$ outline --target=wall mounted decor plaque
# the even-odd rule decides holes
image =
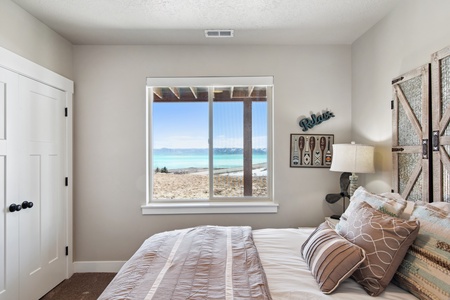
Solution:
[[[307,117],[302,118],[299,122],[299,126],[301,127],[303,132],[307,131],[307,130],[312,128],[315,126],[320,124],[325,121],[331,119],[329,118],[335,117],[334,113],[330,111],[326,110],[321,115],[320,113],[316,114],[311,114],[311,118]]]
[[[334,135],[330,134],[325,135],[321,134],[309,135],[311,134],[290,134],[290,167],[298,167],[321,168],[328,168],[331,166],[332,158],[332,145],[334,142]]]

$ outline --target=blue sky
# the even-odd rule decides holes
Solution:
[[[171,103],[153,103],[153,148],[208,148],[208,102],[188,103],[173,102]],[[242,102],[223,102],[221,103],[214,103],[214,148],[242,148],[242,130],[243,124],[242,115],[243,113]],[[253,148],[267,148],[267,102],[253,102]]]

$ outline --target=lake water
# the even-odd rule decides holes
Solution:
[[[153,156],[153,169],[166,167],[170,171],[171,169],[194,168],[208,168],[208,155],[200,154],[176,155],[178,154],[157,154]],[[243,167],[243,154],[215,154],[214,157],[213,164],[214,168],[232,168]],[[267,154],[253,154],[252,162],[254,166],[256,164],[267,163]]]

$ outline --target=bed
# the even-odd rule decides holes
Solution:
[[[285,299],[373,299],[375,295],[380,299],[450,299],[449,277],[450,269],[450,238],[449,234],[450,220],[447,204],[439,207],[423,203],[410,203],[395,196],[375,195],[359,188],[336,228],[326,222],[315,228],[270,228],[253,230],[247,226],[202,226],[159,233],[147,239],[134,255],[121,269],[99,299]],[[373,271],[380,263],[375,264],[369,246],[362,247],[358,238],[366,236],[362,234],[355,235],[354,223],[362,229],[361,221],[353,222],[351,217],[361,220],[377,220],[369,224],[373,231],[374,223],[383,227],[383,238],[378,239],[374,233],[370,235],[371,242],[377,249],[375,260],[381,257],[388,265],[381,276],[376,275],[376,283],[370,281],[366,271]],[[400,245],[398,250],[379,250],[379,240],[391,247],[393,240]],[[393,219],[397,222],[394,227],[395,239],[390,237],[387,223]],[[383,259],[383,254],[392,251],[392,260]],[[384,278],[384,272],[393,275]],[[349,256],[354,260],[347,264]],[[331,266],[332,273],[327,273]],[[366,265],[369,260],[372,264]]]

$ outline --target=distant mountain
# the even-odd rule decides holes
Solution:
[[[243,152],[243,148],[214,148],[213,150],[214,154],[242,154]],[[267,149],[263,148],[256,148],[252,149],[252,151],[253,154],[265,154],[267,153]]]
[[[189,148],[185,149],[177,148],[161,148],[159,149],[154,149],[153,151],[155,155],[184,155],[188,154],[195,155],[208,155],[208,148]],[[243,148],[214,148],[213,151],[214,154],[243,154]],[[268,149],[264,148],[255,148],[251,150],[253,154],[266,154]]]

